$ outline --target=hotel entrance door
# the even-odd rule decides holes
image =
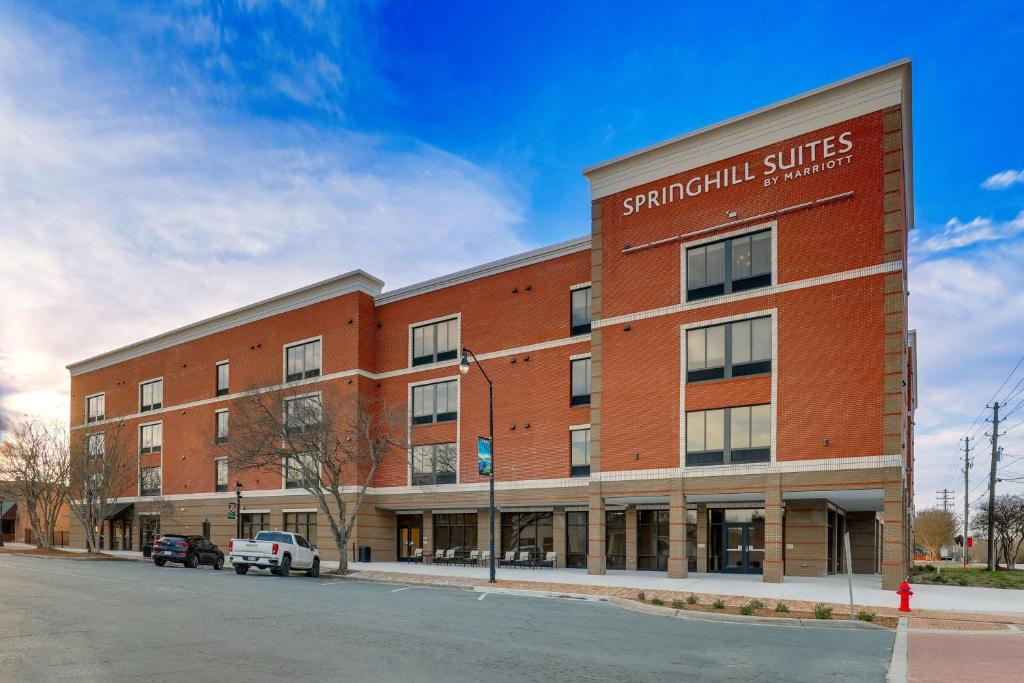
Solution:
[[[422,515],[398,515],[397,521],[398,531],[398,544],[397,557],[400,562],[408,561],[415,556],[416,550],[422,548]]]
[[[723,565],[723,571],[735,573],[763,573],[764,550],[764,524],[760,523],[728,523],[723,525],[723,543],[725,559]]]

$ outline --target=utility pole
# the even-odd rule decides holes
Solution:
[[[949,508],[953,501],[953,497],[954,491],[947,488],[936,492],[939,497],[940,495],[939,503],[942,507],[944,512],[949,512]]]
[[[995,571],[996,548],[994,534],[995,498],[995,490],[998,454],[999,420],[999,402],[994,402],[993,409],[991,443],[992,447],[991,452],[987,529],[988,549],[988,558],[987,567],[989,571]]]
[[[963,522],[964,526],[963,541],[961,548],[963,564],[965,568],[968,566],[967,545],[967,541],[969,534],[969,471],[971,466],[969,442],[971,437],[965,435],[964,442],[964,465],[963,469],[964,479],[964,517]]]

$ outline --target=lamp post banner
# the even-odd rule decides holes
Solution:
[[[238,510],[238,506],[237,503],[229,503],[227,513],[227,519],[231,520],[236,519],[236,515]]]
[[[490,476],[493,474],[492,463],[492,444],[491,439],[484,437],[478,437],[477,445],[478,449],[478,474]]]

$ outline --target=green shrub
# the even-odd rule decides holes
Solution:
[[[765,604],[761,601],[757,599],[752,599],[748,603],[753,610],[765,609]]]
[[[935,566],[931,564],[925,564],[920,567],[921,571],[933,572],[936,570]]]
[[[684,609],[685,605],[684,601],[680,599],[673,599],[671,603],[672,608],[677,609]]]
[[[780,602],[775,605],[774,611],[778,613],[787,613],[790,611],[788,606],[784,603]]]
[[[958,585],[963,586],[967,586],[969,582],[967,578],[964,576],[958,576],[960,577],[956,577],[955,581]]]
[[[857,619],[862,621],[869,622],[873,622],[876,615],[874,612],[864,610],[860,610],[856,615]]]
[[[739,609],[740,614],[745,615],[752,615],[754,610],[753,605],[749,602],[741,605]]]
[[[650,604],[657,606],[662,606],[665,604],[663,600],[659,598],[655,597],[650,600]]]
[[[944,584],[948,582],[947,576],[939,573],[930,579],[932,583],[940,583]]]
[[[717,599],[712,603],[712,607],[715,609],[721,609],[725,607],[725,604],[723,600],[719,599]]]
[[[690,605],[694,605],[699,604],[697,598],[694,594],[690,594],[686,599],[686,603]]]
[[[640,591],[637,595],[637,599],[640,601],[645,601],[646,599],[646,595],[644,591]]]
[[[817,619],[827,620],[832,618],[832,614],[833,608],[818,602],[813,609],[816,620]]]

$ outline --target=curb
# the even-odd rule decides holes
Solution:
[[[616,597],[608,597],[609,601],[625,609],[648,614],[700,621],[714,621],[751,624],[751,623],[794,628],[813,628],[822,627],[827,628],[871,630],[892,630],[883,626],[867,622],[857,621],[806,619],[786,617],[772,617],[752,615],[739,615],[689,611],[640,603],[632,599]]]

